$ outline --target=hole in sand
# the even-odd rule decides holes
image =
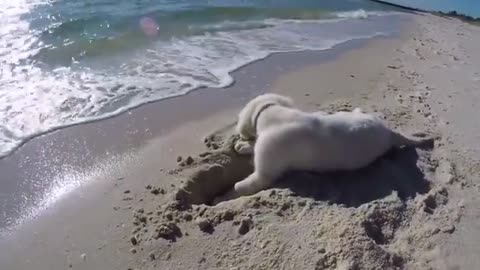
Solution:
[[[233,150],[234,143],[238,140],[238,136],[232,135],[223,145],[222,149],[202,155],[206,161],[197,168],[183,187],[175,195],[176,200],[181,201],[187,204],[205,204],[210,205],[215,198],[233,187],[235,183],[242,180],[253,172],[252,155],[239,155]]]

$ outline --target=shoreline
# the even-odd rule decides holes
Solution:
[[[52,133],[77,126],[79,126],[107,120],[118,117],[124,114],[127,114],[143,106],[146,106],[153,103],[163,102],[167,102],[172,99],[180,98],[188,95],[195,91],[214,90],[216,89],[220,91],[227,90],[237,82],[233,79],[229,85],[222,87],[212,87],[202,86],[192,89],[186,93],[167,97],[149,101],[136,105],[127,108],[111,115],[107,115],[103,117],[87,120],[53,128],[49,130],[35,134],[24,139],[25,140],[6,154],[0,157],[0,161],[3,159],[15,154],[16,151],[32,140],[34,140],[38,137],[47,136]],[[271,57],[281,54],[288,54],[307,53],[312,52],[317,53],[332,50],[339,50],[336,48],[347,47],[343,50],[348,50],[347,48],[351,47],[351,43],[355,44],[377,39],[388,38],[392,38],[390,37],[374,36],[376,37],[360,38],[355,38],[335,45],[331,48],[319,50],[304,50],[284,52],[274,52],[263,58],[259,58],[236,68],[229,73],[234,78],[234,74],[247,66],[252,65],[260,61],[264,61]]]
[[[398,36],[349,40],[326,50],[320,50],[274,53],[264,59],[258,60],[244,66],[231,73],[235,83],[225,88],[200,88],[183,95],[150,102],[125,111],[120,114],[95,121],[77,124],[55,130],[33,138],[20,147],[11,154],[0,159],[0,171],[4,172],[9,182],[25,188],[25,183],[34,187],[36,182],[46,179],[62,178],[62,174],[74,175],[99,162],[104,162],[117,156],[128,155],[148,144],[150,140],[163,136],[183,123],[198,120],[213,114],[227,110],[231,107],[240,108],[245,101],[268,89],[271,81],[282,74],[290,72],[301,66],[305,66],[334,61],[336,57],[346,52],[368,46],[369,43],[381,40],[396,39]],[[52,189],[59,189],[54,186],[63,184],[61,179],[59,184],[42,183],[40,188],[36,187],[28,193],[18,194],[20,188],[6,189],[5,193],[12,193],[11,197],[29,196],[34,193],[48,193]],[[266,67],[276,66],[276,70],[265,72]],[[182,112],[182,108],[193,106],[193,110]],[[252,80],[256,81],[254,85],[246,85],[245,81]],[[8,214],[3,220],[7,220],[16,215]],[[66,183],[74,188],[84,183],[72,184]],[[18,201],[13,200],[10,205],[20,205]],[[63,167],[73,168],[72,172],[65,171]],[[118,130],[123,130],[124,135],[118,135]],[[159,121],[155,119],[158,115],[162,115]],[[38,197],[34,197],[33,201],[38,203]],[[0,229],[6,225],[0,222]],[[210,104],[210,100],[215,100],[215,104]],[[8,213],[8,209],[3,209],[3,213]],[[257,73],[263,76],[257,77]],[[19,175],[18,169],[22,171]]]
[[[317,51],[326,51],[331,50],[338,46],[340,46],[345,43],[355,42],[357,40],[364,40],[394,36],[398,35],[398,28],[401,28],[401,25],[408,23],[403,15],[391,14],[393,22],[387,22],[392,28],[397,30],[390,33],[384,33],[380,31],[367,37],[352,37],[345,41],[337,41],[338,43],[328,48],[320,49],[302,49],[286,51],[277,51],[268,53],[266,56],[255,58],[255,59],[240,65],[228,72],[230,83],[224,86],[216,87],[200,86],[189,90],[183,94],[177,94],[153,100],[146,101],[135,105],[130,105],[117,111],[92,119],[87,119],[80,121],[50,128],[44,131],[36,133],[24,138],[20,143],[16,145],[8,152],[0,156],[0,161],[5,158],[15,153],[17,150],[38,137],[44,136],[57,131],[77,126],[110,119],[110,118],[114,118],[143,106],[153,103],[169,100],[169,99],[181,97],[189,94],[192,92],[205,89],[228,89],[233,84],[235,84],[234,74],[239,70],[258,61],[261,61],[277,54],[286,54],[302,52]],[[330,21],[326,20],[320,23],[330,23]],[[344,20],[340,18],[337,20]]]

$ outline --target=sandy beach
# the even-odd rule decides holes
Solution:
[[[107,120],[69,127],[34,139],[0,162],[0,171],[8,179],[2,187],[12,197],[47,193],[48,200],[40,196],[26,205],[17,205],[13,199],[3,209],[5,220],[0,220],[0,269],[9,269],[326,269],[475,269],[480,262],[480,240],[479,161],[480,122],[476,120],[479,104],[480,28],[457,20],[422,14],[412,14],[397,37],[360,40],[344,43],[329,50],[277,54],[239,69],[233,74],[236,84],[224,89],[200,89],[183,96],[148,104]],[[253,171],[249,157],[239,156],[230,149],[237,112],[248,100],[265,91],[291,96],[299,108],[308,111],[349,111],[356,107],[383,116],[388,125],[408,134],[422,131],[437,137],[433,149],[404,149],[392,152],[361,171],[327,174],[296,173],[286,176],[274,187],[254,195],[210,206],[213,195]],[[31,179],[49,179],[37,185],[30,183]],[[17,219],[27,212],[21,223]]]

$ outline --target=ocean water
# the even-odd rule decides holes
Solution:
[[[164,0],[151,1],[144,0],[0,0],[0,157],[7,155],[28,140],[40,134],[67,126],[112,116],[139,105],[169,97],[181,95],[200,87],[226,87],[234,81],[229,73],[244,65],[263,58],[276,52],[329,49],[338,44],[354,39],[388,35],[395,31],[388,22],[390,17],[401,16],[389,7],[362,0],[340,0],[336,1],[320,0],[242,0],[238,1]]]

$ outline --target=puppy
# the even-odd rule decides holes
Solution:
[[[257,97],[252,100],[241,110],[236,128],[242,139],[234,147],[240,153],[254,153],[254,172],[245,179],[235,184],[234,188],[221,197],[217,198],[217,202],[242,196],[251,195],[269,187],[283,174],[288,171],[299,170],[321,172],[336,170],[356,170],[368,165],[394,147],[431,145],[434,140],[430,138],[409,138],[387,127],[381,119],[371,114],[364,113],[358,108],[351,112],[339,112],[332,114],[321,112],[308,113],[293,108],[293,101],[289,98],[274,94],[265,94]]]

